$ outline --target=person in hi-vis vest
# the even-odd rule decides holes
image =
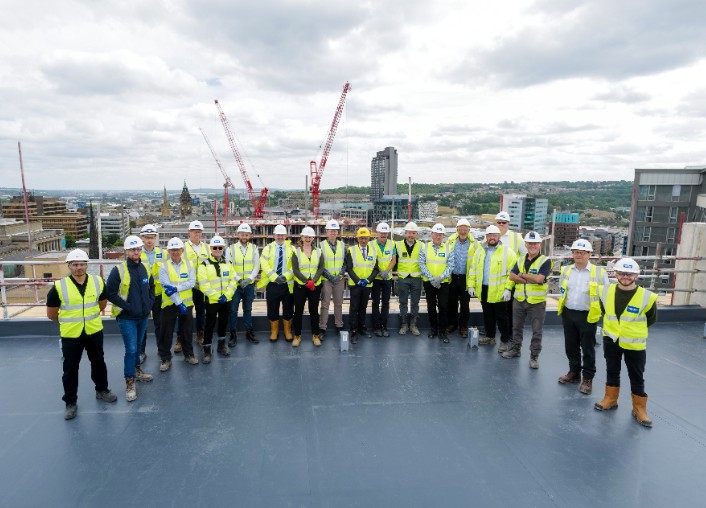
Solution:
[[[371,235],[367,228],[363,227],[358,229],[356,236],[358,243],[347,249],[344,264],[349,278],[348,282],[350,293],[349,322],[350,336],[350,342],[355,345],[359,334],[369,338],[372,337],[366,326],[366,309],[374,280],[379,271],[377,261],[376,251],[369,243]]]

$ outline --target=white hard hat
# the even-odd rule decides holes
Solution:
[[[129,235],[124,241],[124,249],[142,248],[144,244],[140,237],[133,235]]]
[[[525,235],[524,239],[525,243],[540,243],[542,240],[541,236],[536,232],[534,231],[530,231]]]
[[[157,229],[153,224],[146,224],[141,228],[140,235],[156,235],[158,234]]]
[[[339,223],[335,220],[332,219],[326,223],[325,229],[330,230],[339,230],[340,228]]]
[[[382,222],[378,224],[376,228],[376,232],[385,233],[389,233],[390,231],[390,227],[387,223],[383,222]]]
[[[220,236],[216,235],[211,238],[211,239],[209,243],[209,246],[213,247],[214,246],[220,246],[225,247],[226,243],[224,239]]]
[[[578,239],[573,242],[571,246],[571,250],[580,250],[588,252],[593,252],[592,244],[588,241],[584,239]]]
[[[495,220],[509,221],[510,221],[510,217],[507,211],[501,211],[496,215]]]
[[[203,231],[204,230],[204,226],[203,225],[200,221],[196,220],[190,223],[188,229],[191,230],[199,230]]]
[[[274,234],[279,234],[286,235],[287,233],[286,227],[284,225],[278,224],[274,229]]]
[[[89,262],[89,257],[83,250],[79,249],[75,249],[68,254],[66,258],[66,262],[69,263],[77,261]]]
[[[307,226],[303,228],[301,232],[301,236],[314,237],[316,236],[314,229],[308,226]]]
[[[436,223],[431,229],[431,232],[434,233],[445,233],[446,231],[445,227],[440,223]]]
[[[464,218],[460,219],[459,219],[455,227],[464,226],[470,227],[470,224],[468,220]]]
[[[491,234],[500,234],[500,231],[498,227],[494,225],[490,225],[486,228],[485,233],[486,235]]]
[[[237,231],[237,233],[245,232],[246,233],[252,233],[251,227],[246,223],[242,223],[238,226]]]
[[[640,274],[640,268],[637,262],[631,258],[623,258],[615,263],[614,268],[616,272],[622,272],[627,273]]]
[[[410,222],[406,224],[404,228],[405,231],[412,231],[417,232],[419,229],[416,223],[414,222]]]
[[[173,237],[168,241],[167,248],[169,250],[183,249],[184,247],[183,241],[179,238],[177,237]]]

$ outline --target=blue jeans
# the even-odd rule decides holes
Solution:
[[[139,320],[125,319],[120,319],[119,316],[116,320],[121,334],[123,338],[125,348],[124,361],[124,378],[135,377],[135,366],[139,364],[139,352],[141,349],[146,327],[147,327],[148,317]]]
[[[243,309],[243,314],[246,330],[250,330],[253,328],[252,319],[252,306],[255,296],[255,291],[254,284],[250,284],[244,288],[238,287],[233,296],[230,309],[230,331],[236,331],[237,327],[238,313],[238,307],[242,299]]]

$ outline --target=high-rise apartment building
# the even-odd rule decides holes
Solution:
[[[548,200],[540,198],[532,198],[525,195],[505,194],[501,196],[500,209],[508,212],[510,216],[510,229],[517,231],[535,231],[541,234],[546,234]]]
[[[397,150],[392,147],[387,147],[383,150],[378,152],[371,162],[371,189],[370,200],[374,201],[381,198],[386,195],[393,195],[397,194],[398,162],[398,157]]]

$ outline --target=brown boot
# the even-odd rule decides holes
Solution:
[[[182,346],[180,340],[177,340],[175,345],[174,348],[174,353],[181,353],[182,351]]]
[[[293,340],[292,343],[292,347],[297,347],[300,345],[302,338],[301,340],[301,335],[296,335]]]
[[[580,385],[578,389],[581,393],[588,395],[592,394],[592,378],[585,378],[584,376],[584,378]]]
[[[204,338],[204,332],[202,329],[201,331],[197,331],[197,337],[196,341],[199,346],[203,346]]]
[[[581,378],[580,373],[578,372],[569,371],[568,373],[564,375],[559,377],[558,382],[562,384],[576,384],[580,382]]]
[[[650,420],[647,414],[646,409],[647,395],[641,396],[637,395],[633,393],[632,396],[633,409],[632,413],[638,423],[645,427],[652,428],[652,420]]]
[[[605,395],[603,399],[599,402],[594,405],[594,409],[601,411],[613,410],[618,408],[618,400],[620,387],[605,385]]]
[[[274,342],[278,340],[279,322],[279,320],[273,320],[275,321],[270,320],[271,331],[269,339],[270,341]]]
[[[320,337],[318,334],[313,334],[312,339],[314,346],[318,347],[321,346],[321,342]]]
[[[284,332],[285,340],[290,341],[294,340],[293,339],[292,328],[292,320],[284,320],[283,318]]]

